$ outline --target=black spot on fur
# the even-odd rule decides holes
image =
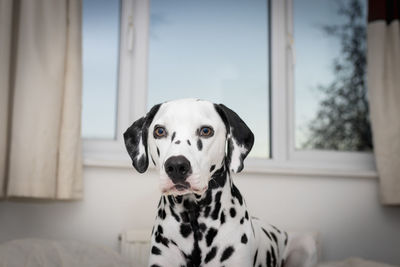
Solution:
[[[161,238],[161,243],[168,248],[169,246],[169,239],[164,237]]]
[[[270,251],[267,251],[266,259],[266,263],[267,267],[272,267],[271,256]]]
[[[211,204],[212,200],[212,190],[207,190],[206,196],[201,200],[199,204],[203,206],[207,206]]]
[[[225,215],[224,211],[221,212],[220,221],[221,225],[225,223]]]
[[[197,147],[199,151],[201,151],[203,146],[202,142],[199,138],[197,142]]]
[[[216,203],[220,203],[222,194],[222,190],[220,191],[218,191],[215,196],[215,201]]]
[[[160,156],[160,152],[158,147],[157,146],[157,150],[158,158]]]
[[[158,215],[163,221],[166,217],[166,213],[164,209],[159,209],[158,211]]]
[[[235,249],[231,246],[227,247],[223,252],[220,260],[222,262],[226,260],[233,254],[234,250]]]
[[[172,207],[173,206],[168,207],[170,208],[171,215],[174,217],[177,222],[180,222],[180,218],[179,217],[176,213]]]
[[[220,208],[221,210],[221,203],[219,202],[215,204],[215,207],[213,211],[212,215],[211,215],[214,220],[218,219]]]
[[[271,225],[280,235],[281,232],[278,228],[273,225]]]
[[[256,266],[257,257],[258,253],[258,249],[257,249],[254,256],[253,262],[253,266]]]
[[[185,238],[189,236],[191,234],[192,230],[189,224],[183,223],[182,223],[180,227],[180,231],[181,235]]]
[[[231,192],[232,196],[233,196],[238,199],[239,203],[241,204],[239,205],[243,205],[243,200],[242,196],[240,192],[234,184],[232,184]]]
[[[174,207],[175,206],[175,202],[173,197],[170,195],[168,197],[168,201],[171,207]]]
[[[194,245],[194,247],[191,254],[188,257],[188,259],[187,266],[191,266],[195,267],[196,266],[200,266],[201,260],[201,251],[199,247],[198,242],[195,242]]]
[[[156,265],[158,264],[154,264],[149,267],[162,267],[158,265]]]
[[[210,172],[212,172],[214,170],[216,166],[214,165],[213,164],[210,168]]]
[[[151,155],[151,159],[154,165],[156,166],[156,164],[152,156]]]
[[[152,246],[151,253],[155,255],[161,255],[161,250],[155,246]]]
[[[272,239],[270,235],[267,230],[266,231],[263,227],[262,229],[263,231],[272,242]]]
[[[163,229],[161,225],[158,225],[157,230],[160,234],[163,234]]]
[[[246,210],[245,215],[246,220],[249,220],[249,216],[247,211]]]
[[[287,232],[284,232],[285,236],[284,246],[285,245],[286,246],[288,242],[288,236]]]
[[[202,233],[197,231],[196,233],[197,237],[198,240],[201,241],[203,237],[203,234]]]
[[[191,145],[191,143],[188,139],[187,142],[190,147]]]
[[[204,217],[207,218],[208,217],[211,210],[211,207],[209,206],[208,205],[205,209],[204,213]]]
[[[217,251],[217,247],[214,246],[207,254],[205,259],[205,263],[207,263],[211,261],[216,255]]]
[[[246,244],[248,241],[247,235],[245,234],[243,234],[241,238],[241,242],[244,244]]]
[[[212,215],[211,215],[214,220],[218,219],[220,208],[221,210],[221,205],[220,201],[221,199],[222,191],[220,191],[216,193],[215,200],[214,202],[216,203]]]
[[[231,208],[230,210],[230,214],[233,219],[236,215],[236,211],[235,208]]]
[[[217,229],[210,227],[206,235],[206,240],[207,246],[210,246],[212,243],[214,239],[218,232],[218,230],[215,230]]]
[[[205,231],[207,227],[206,228],[206,224],[202,223],[200,223],[199,226],[200,231],[204,232]]]
[[[271,248],[271,252],[272,262],[272,266],[276,266],[277,261],[274,248],[273,247],[272,245]]]
[[[189,199],[185,199],[183,202],[183,205],[186,210],[191,210],[192,206],[193,206],[193,202],[188,200]]]
[[[226,183],[227,179],[226,177],[227,173],[224,168],[224,166],[222,167],[213,173],[212,178],[209,182],[208,187],[209,185],[209,189],[221,188],[224,187],[225,183]]]
[[[189,221],[189,216],[187,212],[181,212],[180,215],[183,221],[183,222],[188,223]]]
[[[243,216],[240,220],[240,224],[243,224],[244,222],[244,218]]]
[[[278,244],[278,241],[276,235],[272,232],[270,232],[271,235],[276,244]]]
[[[174,131],[171,137],[171,142],[173,142],[176,135],[176,131],[175,133]]]
[[[178,203],[180,203],[178,204],[182,203],[183,198],[180,194],[180,196],[176,196],[175,198],[177,202]]]
[[[182,141],[178,140],[174,143],[176,144],[180,144],[180,142]]]
[[[169,239],[164,237],[164,236],[157,231],[155,234],[155,239],[156,243],[160,243],[167,247],[169,247]]]

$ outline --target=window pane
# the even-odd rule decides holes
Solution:
[[[258,157],[269,157],[269,87],[268,20],[268,1],[262,0],[249,1],[245,0],[222,0],[218,1],[210,0],[197,1],[177,0],[152,0],[151,2],[148,105],[152,105],[169,100],[188,97],[209,100],[216,103],[223,103],[238,113],[254,132],[256,139],[251,155]]]
[[[96,138],[111,139],[115,138],[116,119],[118,62],[120,11],[120,2],[117,0],[83,0],[83,100],[82,123],[82,136],[85,138]]]
[[[367,151],[372,149],[371,134],[369,123],[366,90],[366,18],[367,0],[334,1],[328,0],[294,0],[294,31],[296,56],[295,69],[295,101],[296,129],[295,138],[297,149],[315,149],[361,151]]]

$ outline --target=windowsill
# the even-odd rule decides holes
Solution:
[[[285,162],[279,163],[272,160],[264,159],[258,159],[250,158],[245,161],[245,167],[243,171],[244,174],[263,174],[267,176],[285,176],[308,177],[354,178],[363,178],[376,179],[379,177],[375,169],[367,169],[347,168],[342,166],[336,165],[320,167],[308,166],[305,164],[299,163]],[[85,167],[96,168],[109,168],[124,169],[133,168],[130,160],[128,156],[124,157],[106,157],[86,155],[85,154],[83,163]],[[155,168],[151,165],[150,170]]]

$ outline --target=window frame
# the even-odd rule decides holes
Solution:
[[[270,68],[270,158],[246,158],[244,173],[259,173],[269,175],[296,176],[343,177],[377,178],[373,152],[352,152],[309,150],[295,150],[295,143],[294,68],[293,11],[292,0],[269,0]],[[122,168],[131,167],[131,162],[125,150],[122,134],[131,123],[146,113],[147,96],[149,29],[150,0],[121,0],[121,11],[118,92],[116,138],[111,140],[83,139],[84,165],[94,167],[111,167]]]

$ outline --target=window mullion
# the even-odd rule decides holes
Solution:
[[[133,0],[122,0],[120,34],[119,74],[118,94],[117,131],[117,140],[122,142],[122,135],[131,121],[132,121],[129,110],[130,105],[132,81],[131,77],[133,56],[132,54],[132,50],[128,47],[130,42],[129,38],[134,38],[128,34],[133,31],[132,27],[133,9]]]
[[[119,89],[118,121],[117,134],[117,140],[122,140],[122,134],[131,123],[145,114],[147,107],[147,74],[148,34],[149,12],[149,0],[122,0],[122,13],[120,39],[120,66]]]
[[[288,103],[287,99],[288,91],[288,85],[287,81],[288,77],[286,56],[287,52],[287,30],[286,26],[287,22],[286,4],[285,1],[275,0],[271,0],[271,53],[271,95],[272,111],[271,132],[272,136],[271,141],[271,151],[273,161],[280,162],[286,161],[288,158]]]
[[[147,100],[148,78],[148,61],[149,39],[149,29],[150,5],[149,0],[130,0],[134,3],[133,12],[133,29],[132,52],[133,60],[132,65],[131,80],[132,84],[131,88],[130,107],[131,122],[139,118],[145,114],[147,110]]]

